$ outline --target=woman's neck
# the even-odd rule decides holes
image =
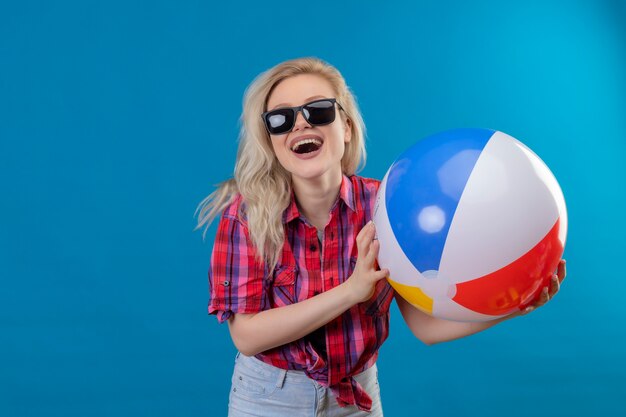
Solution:
[[[329,219],[330,211],[337,198],[341,186],[342,178],[342,174],[339,170],[337,174],[323,176],[309,180],[305,180],[296,178],[292,178],[292,184],[299,208],[299,209],[309,222],[319,230],[323,230]]]

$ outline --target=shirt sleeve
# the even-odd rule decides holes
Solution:
[[[251,241],[247,227],[235,218],[223,215],[220,220],[213,248],[208,276],[209,286],[209,295],[208,314],[216,315],[219,323],[223,323],[234,313],[255,313],[263,310],[267,301],[264,289],[264,264],[256,259],[256,250]]]

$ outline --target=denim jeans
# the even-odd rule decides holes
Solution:
[[[229,417],[249,417],[253,416],[272,417],[284,416],[293,417],[317,417],[321,416],[336,417],[361,416],[376,417],[383,416],[376,364],[354,377],[370,396],[373,402],[371,412],[360,411],[355,405],[340,407],[330,389],[323,386],[306,376],[304,371],[284,370],[265,363],[255,358],[238,353],[236,357],[229,399]]]

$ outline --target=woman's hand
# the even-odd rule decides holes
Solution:
[[[553,298],[555,294],[559,291],[561,284],[565,278],[566,274],[566,270],[565,266],[566,262],[563,258],[559,262],[557,274],[553,275],[551,281],[549,288],[548,286],[544,287],[540,295],[534,302],[518,312],[517,315],[524,315],[529,313],[539,307],[544,305]]]
[[[390,274],[388,269],[377,270],[377,264],[376,260],[379,250],[379,241],[375,238],[375,228],[374,224],[371,220],[362,229],[357,236],[356,240],[358,251],[358,256],[354,271],[345,283],[350,289],[350,293],[353,298],[355,304],[365,301],[372,297],[377,282]]]

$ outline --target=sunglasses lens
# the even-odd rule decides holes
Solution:
[[[303,111],[308,122],[314,125],[322,125],[329,124],[333,122],[335,118],[335,107],[333,102],[328,100],[322,100],[309,104],[304,107]]]
[[[266,124],[270,133],[273,134],[278,134],[283,133],[288,131],[292,128],[293,124],[293,111],[290,109],[280,109],[270,113],[266,115]]]

